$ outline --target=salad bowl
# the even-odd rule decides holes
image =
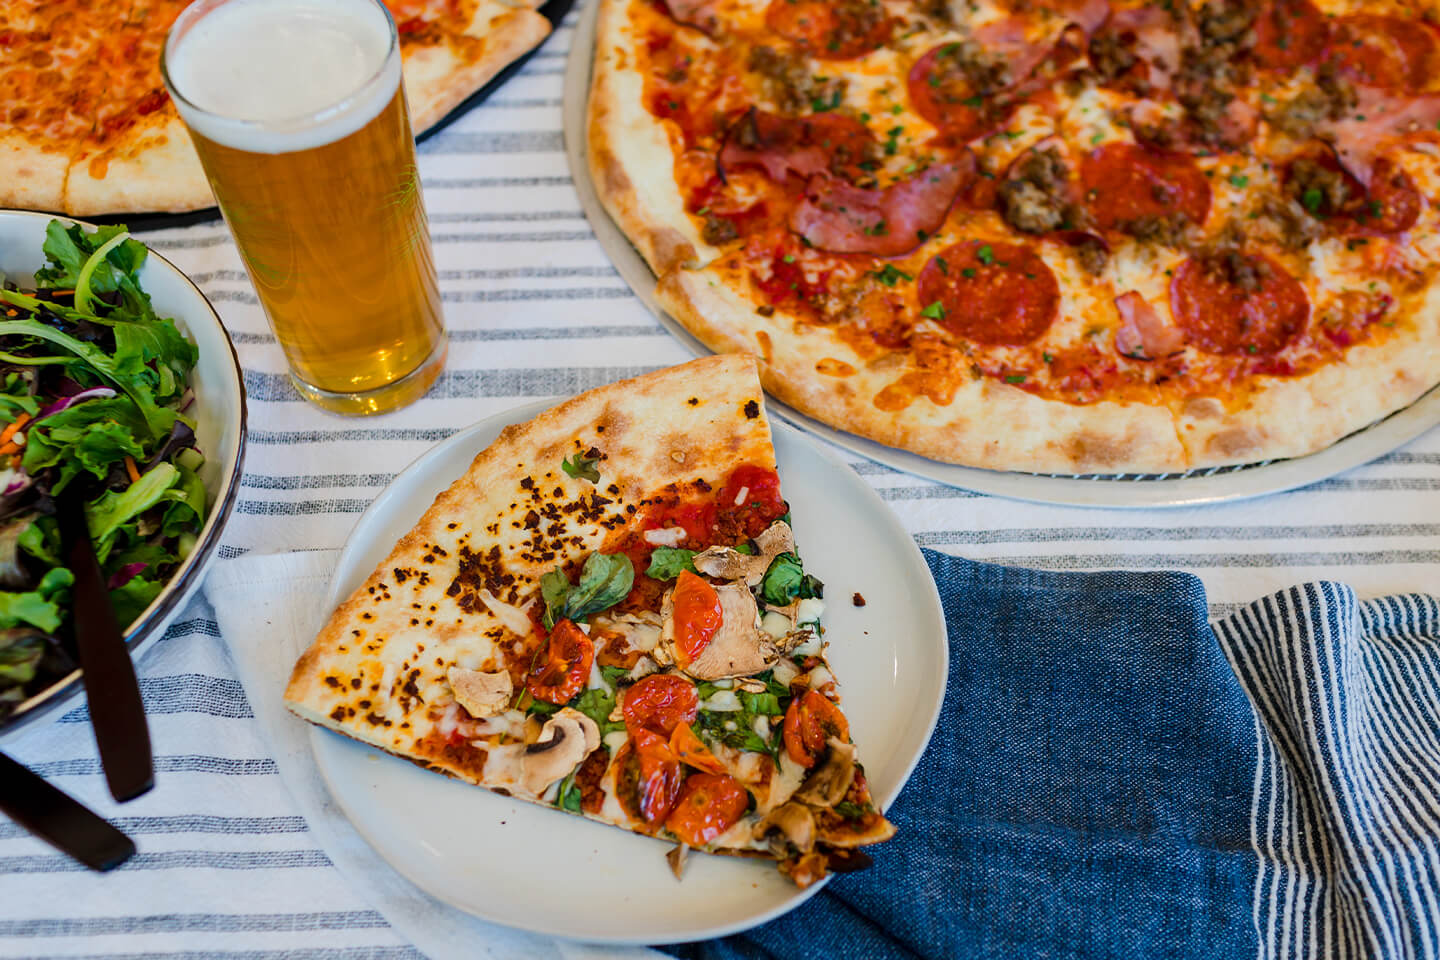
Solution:
[[[220,537],[237,495],[246,437],[246,408],[241,369],[232,344],[218,314],[199,288],[171,263],[151,250],[136,275],[157,316],[174,318],[176,327],[192,342],[199,353],[188,382],[194,397],[183,410],[193,423],[195,448],[205,458],[196,471],[206,490],[206,514],[193,542],[156,596],[124,628],[126,644],[135,658],[161,637],[199,587],[207,567],[216,554]],[[47,265],[43,249],[48,225],[55,220],[94,229],[91,225],[47,214],[0,209],[0,275],[23,288],[30,286],[35,271]],[[71,702],[83,689],[78,668],[33,691],[0,720],[0,743],[20,727]]]

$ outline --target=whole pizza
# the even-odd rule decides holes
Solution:
[[[212,206],[215,202],[189,138],[166,91],[159,66],[169,27],[191,0],[141,0],[137,2],[62,0],[4,0],[0,7],[0,204],[78,215],[187,211]],[[550,22],[533,10],[538,3],[505,4],[496,0],[385,0],[400,33],[404,80],[413,129],[424,131],[548,35]]]
[[[1141,3],[1097,0],[602,0],[588,122],[589,165],[602,201],[659,277],[660,302],[711,349],[758,353],[767,390],[802,411],[840,428],[937,459],[999,469],[1073,473],[1162,472],[1297,456],[1317,450],[1412,402],[1440,380],[1436,197],[1440,171],[1440,10],[1433,2],[1294,0]]]

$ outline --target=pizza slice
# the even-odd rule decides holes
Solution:
[[[799,885],[870,862],[858,849],[894,834],[871,797],[824,653],[822,584],[804,571],[788,521],[754,357],[725,354],[590,391],[504,432],[434,504],[359,589],[339,607],[294,670],[285,696],[291,709],[304,718],[472,784],[676,843],[670,862],[679,877],[687,849],[768,858]]]

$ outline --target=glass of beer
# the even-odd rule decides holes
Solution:
[[[167,39],[162,66],[168,90],[189,130],[213,191],[302,395],[325,410],[366,416],[396,408],[423,396],[443,368],[447,342],[401,73],[397,32],[391,16],[379,0],[197,0],[178,17]]]

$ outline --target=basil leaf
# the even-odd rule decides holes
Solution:
[[[547,629],[553,628],[554,624],[563,617],[563,609],[572,589],[569,579],[560,568],[556,566],[554,570],[542,575],[540,579],[541,595],[546,607],[544,623]]]
[[[598,688],[592,688],[583,692],[575,704],[575,708],[590,718],[597,724],[602,738],[612,732],[625,729],[624,723],[619,721],[610,721],[608,718],[615,708],[616,702],[615,695],[610,691]]]
[[[874,810],[868,805],[863,806],[847,801],[843,801],[836,804],[833,808],[836,813],[848,820],[858,820]]]
[[[784,714],[777,696],[769,692],[761,693],[752,693],[741,691],[739,697],[746,713],[754,715],[779,716]]]
[[[558,567],[541,577],[541,593],[546,606],[544,624],[548,630],[563,618],[578,622],[593,614],[609,608],[627,596],[633,586],[634,572],[631,560],[624,554],[611,555],[595,553],[588,557],[582,569],[579,584],[572,585],[562,569]]]
[[[600,668],[602,675],[607,683],[612,687],[617,687],[620,683],[628,678],[630,671],[624,668],[615,666],[602,665]]]
[[[778,698],[787,699],[791,696],[790,688],[774,678],[774,669],[756,675],[754,679],[764,682],[767,686],[767,691]]]
[[[581,792],[574,782],[574,771],[562,781],[556,797],[555,806],[573,813],[581,813]]]
[[[584,479],[597,484],[601,476],[594,465],[600,460],[598,456],[588,456],[577,452],[573,457],[573,463],[571,458],[562,459],[562,468],[566,474],[573,478]]]
[[[610,555],[593,553],[587,559],[582,570],[578,586],[571,592],[566,604],[567,616],[574,621],[609,608],[625,598],[633,586],[634,574],[632,562],[625,554]]]
[[[546,701],[532,699],[526,710],[527,714],[536,714],[544,716],[550,715],[561,709],[560,705],[550,703]]]
[[[703,681],[697,685],[697,692],[699,699],[703,700],[708,699],[722,688],[711,682]]]
[[[770,745],[755,732],[751,723],[753,718],[744,712],[730,711],[700,711],[697,718],[699,731],[715,741],[735,749],[767,753],[772,752]],[[734,720],[735,729],[729,729],[726,724]]]
[[[785,606],[797,599],[805,599],[823,596],[823,584],[818,579],[804,573],[800,559],[793,552],[777,555],[768,569],[762,582],[762,597],[770,606]]]
[[[747,542],[736,545],[733,549],[738,553],[746,555],[755,555],[757,551],[755,547],[750,542]]]
[[[698,574],[693,565],[693,561],[696,551],[681,548],[661,546],[652,551],[651,561],[645,575],[658,580],[669,580],[678,577],[680,573],[687,570]]]

